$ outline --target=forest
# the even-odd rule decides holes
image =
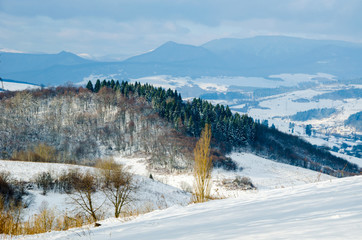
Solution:
[[[95,84],[88,82],[86,88],[66,86],[19,92],[8,92],[0,93],[0,125],[0,145],[2,158],[45,160],[41,156],[42,148],[49,147],[55,151],[50,159],[55,159],[59,162],[73,162],[90,164],[103,155],[121,154],[125,155],[146,154],[150,156],[149,168],[167,171],[177,171],[190,170],[193,165],[193,149],[197,139],[206,123],[210,124],[212,135],[212,151],[214,166],[234,170],[237,165],[226,155],[233,151],[246,151],[281,162],[303,167],[340,177],[360,173],[358,166],[338,157],[331,155],[327,150],[318,148],[297,137],[286,134],[255,121],[249,116],[231,112],[228,106],[214,105],[207,101],[197,98],[185,102],[178,92],[170,89],[165,89],[147,84],[133,83],[115,81],[97,80]]]

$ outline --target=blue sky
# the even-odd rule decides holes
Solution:
[[[125,57],[142,53],[151,50],[168,41],[174,41],[187,44],[200,45],[210,40],[225,37],[245,38],[261,35],[283,35],[319,39],[330,39],[362,42],[362,1],[358,0],[221,0],[105,0],[100,1],[82,0],[0,0],[0,49],[12,49],[25,52],[41,52],[54,53],[64,50],[95,57],[107,56],[108,58],[119,57]]]

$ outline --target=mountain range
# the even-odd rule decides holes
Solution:
[[[362,74],[361,64],[362,60],[362,44],[339,41],[321,40],[316,40],[279,36],[260,36],[255,38],[239,39],[225,38],[210,41],[200,46],[185,45],[173,42],[167,42],[154,50],[119,62],[100,62],[84,59],[72,53],[62,51],[57,54],[30,54],[1,52],[0,57],[0,76],[4,78],[35,83],[35,84],[54,85],[62,84],[69,82],[77,83],[92,75],[102,77],[112,76],[117,79],[127,79],[158,75],[185,76],[193,77],[212,76],[230,76],[267,77],[274,74],[289,73],[296,73],[315,74],[321,72],[331,74],[346,79],[360,78]]]

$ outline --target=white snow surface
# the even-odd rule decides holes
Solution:
[[[254,191],[229,190],[224,187],[222,183],[223,180],[234,180],[236,176],[245,177],[249,177],[254,185],[257,187],[258,191],[280,188],[290,187],[314,182],[334,179],[334,177],[314,171],[277,162],[260,157],[250,153],[232,153],[229,157],[236,162],[238,169],[237,171],[228,171],[218,168],[214,168],[212,175],[213,184],[212,185],[212,195],[216,197],[233,197],[245,194],[254,194]],[[149,171],[146,167],[146,158],[131,158],[117,157],[115,160],[129,167],[131,172],[148,177],[151,173],[155,180],[185,190],[185,188],[192,188],[193,184],[193,177],[192,173],[177,173],[169,174]]]
[[[3,80],[4,89],[10,91],[19,91],[29,89],[36,89],[40,88],[40,86],[31,84],[23,83],[12,82],[8,82],[5,80]],[[2,84],[0,82],[0,88],[2,88]]]
[[[352,177],[308,184],[280,189],[261,191],[257,194],[222,200],[216,200],[201,204],[195,204],[184,207],[173,207],[165,210],[155,211],[128,222],[123,223],[116,219],[111,219],[101,222],[102,226],[95,228],[90,226],[79,229],[74,229],[63,232],[52,232],[43,234],[20,237],[19,239],[44,239],[48,240],[65,239],[88,239],[97,240],[116,239],[129,240],[170,239],[209,239],[291,239],[360,239],[362,232],[362,176]]]
[[[133,197],[134,201],[126,208],[132,210],[137,209],[141,212],[148,210],[161,209],[176,205],[180,205],[185,206],[190,202],[191,194],[174,187],[155,181],[143,176],[135,175],[134,179],[138,188]],[[44,172],[51,172],[54,177],[69,169],[77,169],[82,172],[90,171],[95,173],[96,169],[92,167],[81,166],[65,164],[51,163],[25,162],[19,161],[0,160],[0,171],[8,171],[15,180],[27,182],[34,180],[37,175]],[[75,206],[72,203],[70,196],[51,190],[44,196],[41,190],[34,188],[33,190],[29,190],[30,196],[25,196],[25,200],[32,199],[32,203],[25,211],[25,219],[39,212],[39,210],[43,204],[46,204],[48,208],[60,213],[65,212],[72,212]],[[107,200],[101,210],[108,217],[113,215],[113,208],[110,202]],[[103,202],[105,198],[100,192],[95,197],[95,203]]]
[[[143,83],[148,83],[157,86],[174,89],[186,86],[197,86],[202,89],[208,91],[227,92],[230,86],[247,87],[256,87],[275,88],[283,86],[298,86],[298,84],[306,82],[317,82],[321,79],[326,80],[335,81],[335,76],[326,73],[308,74],[286,74],[272,75],[267,78],[257,77],[253,77],[235,76],[231,77],[225,76],[216,76],[218,77],[205,76],[196,78],[186,77],[176,77],[168,75],[160,75],[144,77],[136,79],[131,79],[131,81],[135,81]]]
[[[351,156],[344,154],[338,153],[331,151],[330,152],[330,153],[336,156],[344,159],[352,163],[357,164],[361,169],[362,167],[362,159],[360,158],[356,158],[358,157]]]

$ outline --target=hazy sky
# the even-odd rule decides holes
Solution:
[[[245,38],[260,35],[284,35],[320,39],[333,39],[362,42],[362,0],[356,0],[127,0],[30,0],[0,0],[0,48],[11,49],[27,52],[41,52],[54,53],[65,50],[80,54],[88,54],[96,57],[108,55],[125,56],[139,54],[157,47],[163,43],[170,40],[182,43],[199,45],[213,39],[227,37]]]

